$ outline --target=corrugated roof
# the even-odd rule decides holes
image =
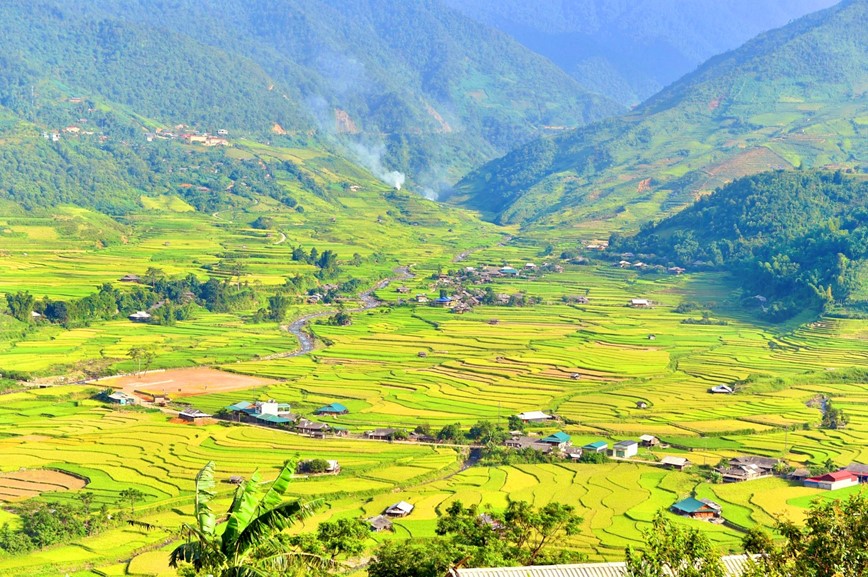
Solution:
[[[275,415],[267,414],[260,414],[253,417],[258,420],[276,424],[284,424],[292,422],[287,418]]]
[[[557,432],[542,439],[542,442],[547,443],[565,443],[570,441],[571,437],[567,434],[563,432]]]
[[[227,406],[226,409],[232,411],[241,411],[248,408],[252,406],[252,403],[245,401],[240,401],[240,402]]]
[[[455,574],[459,577],[624,577],[627,565],[623,562],[612,562],[610,563],[597,563],[519,567],[457,569]],[[737,577],[742,576],[747,559],[746,555],[723,556],[721,560],[727,577]]]
[[[598,441],[586,444],[583,448],[597,449],[604,448],[608,446],[608,443],[604,441]]]

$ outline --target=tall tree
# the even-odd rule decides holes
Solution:
[[[27,291],[19,291],[15,293],[7,293],[6,296],[7,305],[10,315],[23,322],[30,322],[35,301],[34,297]]]

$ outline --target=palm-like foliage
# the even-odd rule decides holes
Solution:
[[[217,520],[209,505],[215,494],[214,463],[210,462],[196,475],[195,524],[183,524],[182,531],[188,540],[171,551],[170,563],[173,568],[183,561],[191,563],[197,571],[205,569],[221,577],[268,577],[283,574],[302,565],[322,565],[322,560],[287,549],[278,538],[280,532],[309,515],[320,502],[282,501],[296,464],[288,460],[270,487],[262,494],[259,473],[255,473],[238,487],[226,517],[226,525],[222,532],[217,532]]]

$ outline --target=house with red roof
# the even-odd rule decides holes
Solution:
[[[859,484],[859,479],[858,475],[850,471],[844,470],[833,472],[822,475],[808,478],[804,480],[804,486],[828,490],[834,490],[854,486]]]

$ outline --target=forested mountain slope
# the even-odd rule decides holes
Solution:
[[[756,306],[764,306],[766,314],[775,320],[799,313],[806,306],[819,308],[846,304],[864,279],[860,272],[868,255],[868,180],[836,172],[777,171],[738,179],[675,215],[644,229],[633,237],[612,236],[609,249],[612,253],[633,252],[643,259],[688,267],[722,268],[733,271],[751,295],[750,302]]]
[[[534,141],[468,175],[460,184],[456,200],[485,211],[503,223],[543,220],[550,225],[567,222],[610,220],[602,226],[610,230],[634,226],[637,222],[688,203],[697,195],[712,190],[737,177],[777,168],[865,165],[867,152],[866,131],[868,116],[868,1],[851,0],[760,36],[734,51],[717,57],[652,98],[629,115],[605,121],[558,136]]]
[[[795,18],[832,5],[836,0],[693,0],[686,2],[675,0],[598,0],[575,2],[552,0],[529,2],[522,0],[446,0],[451,7],[481,22],[507,32],[526,46],[550,59],[584,85],[628,105],[637,104],[715,55],[735,48],[757,34],[783,25]]]
[[[107,1],[13,0],[0,6],[0,58],[4,63],[0,88],[0,103],[27,117],[28,102],[49,84],[70,95],[105,101],[167,124],[184,123],[203,130],[221,128],[267,138],[283,133],[300,138],[356,143],[347,149],[376,170],[380,165],[407,172],[409,177],[432,187],[455,181],[462,172],[554,127],[574,127],[621,110],[615,103],[589,93],[567,74],[502,33],[486,27],[435,2],[405,2],[397,0],[353,0],[336,4],[320,0],[166,2],[137,0]]]

